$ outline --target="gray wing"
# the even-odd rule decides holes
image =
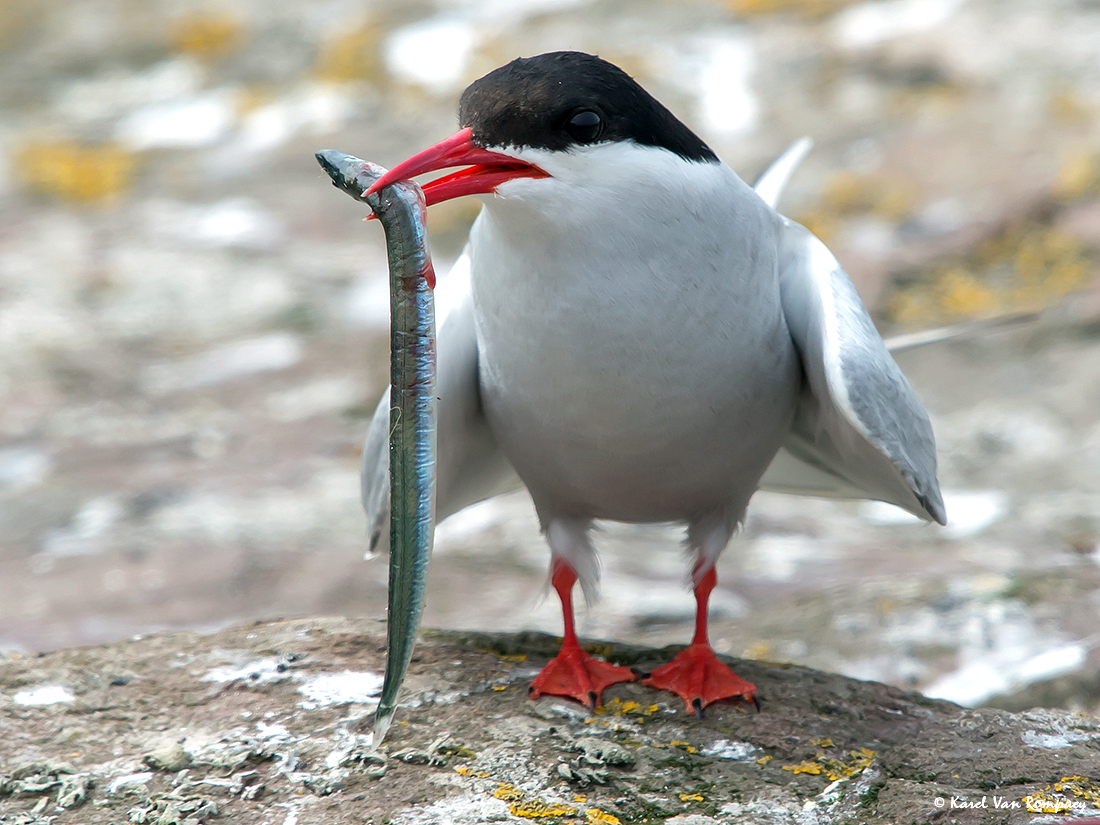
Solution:
[[[793,340],[802,362],[805,380],[791,432],[761,482],[761,488],[812,495],[869,498],[890,502],[917,516],[945,524],[945,512],[937,481],[935,442],[928,416],[880,337],[853,284],[825,245],[803,227],[784,218],[781,232],[779,273],[783,311]]]
[[[478,358],[470,277],[470,257],[468,247],[436,289],[438,314],[437,329],[437,522],[477,501],[518,488],[520,481],[491,434],[482,410],[478,379]],[[367,519],[370,552],[387,551],[389,541],[389,391],[387,387],[374,412],[364,444],[361,471],[361,495]]]

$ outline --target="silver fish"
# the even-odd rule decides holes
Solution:
[[[389,462],[391,503],[387,662],[382,692],[373,727],[373,746],[380,746],[396,710],[398,694],[410,662],[421,617],[428,565],[433,545],[436,492],[436,368],[434,301],[435,276],[427,246],[424,195],[418,184],[400,181],[364,198],[385,230],[388,250],[391,305],[391,368]],[[362,199],[366,190],[388,170],[382,167],[340,152],[325,149],[315,156],[336,186],[357,199]]]

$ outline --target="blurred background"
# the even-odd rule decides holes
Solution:
[[[882,680],[968,704],[1100,708],[1100,10],[1098,0],[324,0],[0,0],[0,649],[4,655],[116,639],[161,628],[213,629],[246,619],[326,614],[384,616],[386,560],[365,561],[357,475],[359,445],[387,372],[388,299],[382,231],[320,173],[312,153],[334,147],[389,166],[454,131],[457,96],[469,81],[517,56],[564,48],[596,52],[630,71],[750,181],[795,138],[810,134],[817,146],[793,179],[780,207],[826,239],[850,273],[886,335],[1037,311],[1037,319],[899,352],[899,361],[928,407],[937,432],[950,527],[925,527],[886,505],[757,495],[744,530],[721,560],[712,636],[719,651]],[[545,597],[547,555],[526,496],[517,494],[464,511],[440,529],[424,621],[437,627],[560,631],[558,601]],[[693,606],[677,529],[610,526],[597,538],[604,552],[603,599],[580,616],[583,634],[658,645],[689,640]],[[476,201],[434,206],[429,223],[440,272],[460,251]]]

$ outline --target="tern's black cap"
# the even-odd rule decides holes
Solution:
[[[474,140],[482,146],[504,146],[567,150],[576,145],[627,140],[643,145],[664,148],[690,161],[717,162],[717,156],[704,142],[620,68],[593,55],[577,52],[557,52],[517,59],[472,83],[463,93],[459,107],[460,125],[472,127]]]

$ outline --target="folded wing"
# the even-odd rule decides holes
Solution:
[[[945,513],[936,475],[935,439],[926,412],[883,342],[849,278],[823,243],[801,226],[783,218],[780,254],[780,281],[783,310],[806,377],[791,432],[761,482],[761,488],[799,494],[876,499],[892,503],[921,518],[945,524]]]

